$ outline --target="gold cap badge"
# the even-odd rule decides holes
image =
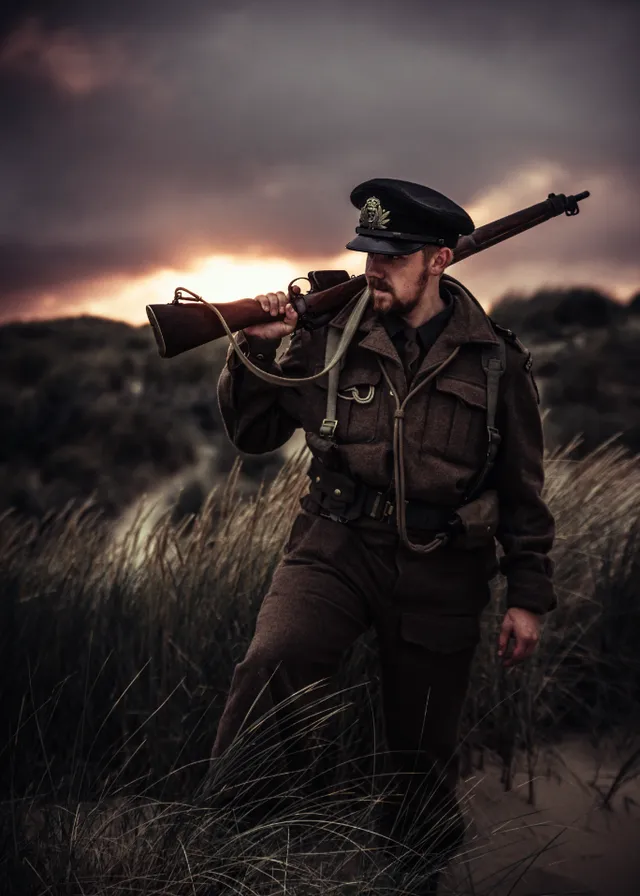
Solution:
[[[375,197],[369,197],[366,201],[361,210],[359,220],[360,226],[373,230],[380,229],[386,229],[390,218],[390,212],[384,210],[381,205],[380,201]]]

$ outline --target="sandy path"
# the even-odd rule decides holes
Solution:
[[[535,781],[536,806],[528,804],[528,775],[516,773],[511,791],[505,792],[501,783],[499,765],[492,763],[460,784],[460,794],[469,811],[470,826],[462,856],[454,861],[440,883],[439,896],[576,896],[640,896],[640,776],[622,786],[613,799],[610,810],[601,808],[601,793],[606,792],[622,763],[633,751],[630,746],[621,756],[608,755],[596,777],[595,753],[584,742],[569,742],[539,760]],[[106,803],[81,805],[80,814],[89,828],[101,828],[101,849],[121,851],[123,843],[128,849],[140,818],[134,813],[117,821],[115,812],[112,826]],[[334,844],[343,857],[329,860],[329,864],[342,882],[358,876],[359,856],[343,852],[344,845]],[[41,840],[44,818],[37,805],[28,808],[23,823],[30,840]],[[67,841],[74,814],[69,807],[49,807],[49,815],[60,815],[60,825],[68,831],[59,843]],[[328,843],[324,838],[318,857],[318,869],[325,864],[321,856]],[[144,818],[152,823],[155,810],[151,805]],[[316,851],[315,846],[307,841],[305,849]]]
[[[472,821],[466,844],[467,859],[452,866],[441,886],[441,893],[490,893],[499,896],[542,896],[548,894],[588,894],[592,896],[638,896],[640,892],[640,779],[631,780],[618,791],[611,804],[611,810],[601,808],[599,791],[606,791],[630,749],[617,762],[613,755],[608,756],[595,781],[595,755],[584,743],[574,742],[561,746],[555,755],[540,760],[536,780],[536,807],[527,804],[529,775],[517,773],[511,792],[503,791],[498,765],[490,765],[463,783],[459,791],[468,795]],[[537,850],[541,853],[521,880],[517,882],[523,859]]]

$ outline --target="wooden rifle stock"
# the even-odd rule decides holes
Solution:
[[[183,287],[177,287],[172,303],[147,305],[146,311],[162,358],[172,358],[184,352],[220,338],[225,332],[217,316],[204,304],[199,301],[200,297]],[[546,200],[475,229],[472,234],[460,238],[449,266],[534,227],[564,212],[568,217],[579,213],[578,202],[590,195],[588,190],[574,196],[550,194]],[[312,329],[329,318],[366,287],[365,274],[350,278],[346,271],[324,272],[326,280],[340,280],[336,284],[324,289],[313,289],[314,271],[308,275],[313,287],[309,293],[295,297],[289,283],[289,296],[300,316],[300,325]],[[244,328],[281,319],[266,313],[252,297],[229,302],[215,304],[231,331],[236,332]],[[185,292],[195,300],[181,303]]]

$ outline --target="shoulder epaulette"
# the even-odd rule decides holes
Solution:
[[[524,345],[513,331],[496,323],[495,321],[489,318],[491,324],[497,335],[501,336],[526,356],[525,365],[525,370],[530,371],[533,365],[532,356],[530,350]]]
[[[523,367],[529,374],[534,387],[538,404],[540,404],[540,393],[532,371],[533,363],[532,354],[530,350],[526,348],[513,331],[498,324],[490,318],[489,319],[497,335],[507,341],[519,351],[526,356]]]
[[[497,334],[502,336],[506,339],[520,351],[523,353],[528,354],[528,350],[513,331],[496,323],[493,319],[489,318],[490,321],[493,328]]]

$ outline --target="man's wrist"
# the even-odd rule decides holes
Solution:
[[[258,360],[265,361],[274,360],[282,338],[271,339],[267,339],[253,336],[249,336],[243,331],[242,331],[247,344],[249,355]]]
[[[557,600],[554,594],[545,597],[542,595],[519,595],[515,598],[507,594],[506,610],[513,609],[518,609],[525,610],[540,617],[542,617],[556,609],[557,605]]]

